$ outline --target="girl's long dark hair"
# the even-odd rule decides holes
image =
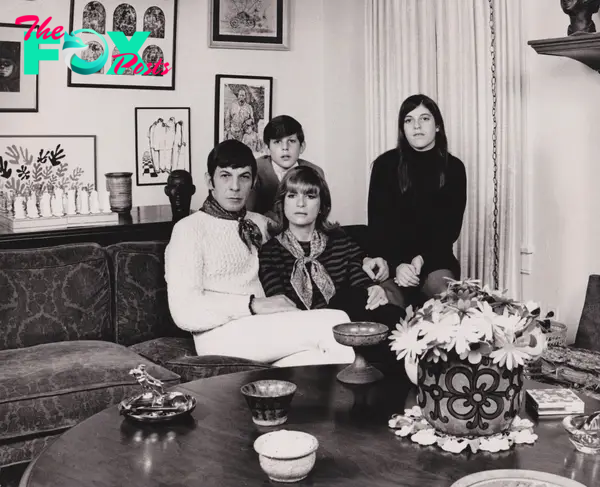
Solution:
[[[308,166],[298,166],[288,171],[278,186],[274,204],[275,221],[269,224],[269,233],[273,236],[277,235],[289,227],[289,222],[284,213],[284,201],[289,191],[297,191],[302,193],[319,195],[320,199],[320,210],[316,222],[315,228],[327,233],[339,227],[339,224],[331,222],[328,219],[331,209],[331,194],[327,183],[323,177],[315,170]]]
[[[439,173],[439,188],[443,187],[445,183],[445,178],[448,162],[448,146],[444,123],[440,110],[436,102],[427,96],[422,94],[417,94],[408,97],[402,104],[399,112],[398,121],[398,140],[397,144],[398,158],[398,180],[401,193],[404,193],[411,189],[412,185],[410,168],[411,164],[410,153],[415,150],[412,149],[404,133],[404,121],[407,115],[420,105],[422,105],[430,111],[434,118],[435,124],[438,129],[436,133],[434,151],[438,152],[440,156]]]

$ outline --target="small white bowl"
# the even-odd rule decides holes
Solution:
[[[303,432],[284,429],[263,434],[254,443],[254,449],[259,455],[259,464],[271,480],[288,483],[299,481],[307,477],[314,466],[316,458],[316,451],[319,445],[318,441],[314,436]]]

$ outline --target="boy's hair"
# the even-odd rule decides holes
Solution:
[[[297,120],[290,116],[286,115],[281,115],[273,118],[265,127],[263,133],[263,141],[268,146],[271,140],[275,140],[296,134],[301,145],[304,142],[305,138],[302,126]]]
[[[294,191],[306,194],[320,195],[320,209],[317,218],[315,228],[326,233],[338,228],[339,224],[329,221],[328,218],[331,211],[331,194],[327,183],[323,177],[315,170],[308,166],[298,166],[288,171],[278,186],[273,209],[274,215],[274,224],[269,224],[269,233],[274,236],[284,231],[289,225],[284,210],[284,202],[288,192]]]
[[[224,168],[232,168],[234,169],[246,167],[250,167],[253,179],[257,176],[257,163],[252,151],[248,146],[241,142],[231,138],[220,143],[210,151],[207,160],[207,169],[212,181],[217,167]]]

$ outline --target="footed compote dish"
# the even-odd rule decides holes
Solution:
[[[368,322],[352,322],[335,325],[333,328],[333,332],[335,340],[342,345],[353,347],[355,354],[355,361],[337,374],[337,379],[344,383],[353,384],[365,384],[375,382],[383,378],[383,373],[372,365],[368,363],[363,354],[364,347],[377,345],[386,339],[389,331],[388,327],[380,323]]]

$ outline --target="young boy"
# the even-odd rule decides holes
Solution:
[[[287,172],[292,168],[298,166],[308,166],[314,169],[324,178],[324,172],[320,167],[310,162],[299,158],[306,146],[302,125],[292,117],[285,115],[281,115],[272,119],[266,126],[263,133],[263,139],[269,155],[257,158],[257,179],[249,198],[247,206],[249,210],[271,217],[277,189],[279,183]]]

